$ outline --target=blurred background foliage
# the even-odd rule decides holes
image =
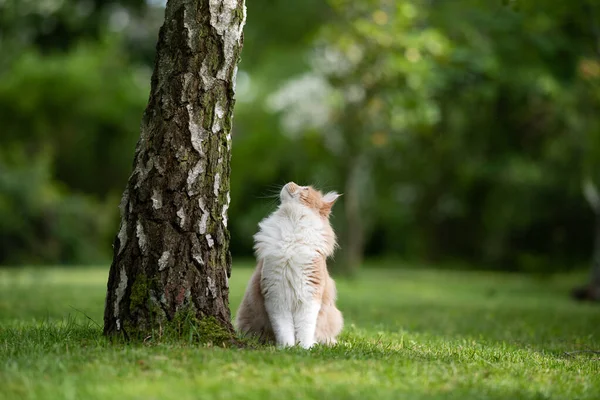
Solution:
[[[574,268],[591,258],[596,222],[592,204],[600,177],[600,6],[593,0],[575,2],[530,0],[420,0],[247,0],[248,15],[244,48],[237,81],[237,102],[234,122],[230,222],[233,257],[250,257],[257,222],[272,210],[280,185],[291,180],[345,193],[333,216],[342,246],[335,265],[352,272],[366,256],[463,263],[481,268],[543,272]],[[131,168],[140,119],[147,100],[156,39],[165,8],[162,0],[0,0],[0,265],[107,262],[118,224],[117,205]]]

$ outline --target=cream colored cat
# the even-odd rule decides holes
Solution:
[[[333,191],[324,195],[309,186],[301,186],[289,181],[280,192],[280,204],[277,210],[259,224],[259,232],[254,236],[257,265],[249,283],[236,317],[236,327],[241,334],[256,335],[264,341],[275,341],[278,346],[292,346],[298,344],[308,349],[316,343],[333,344],[343,327],[342,313],[335,306],[336,294],[335,283],[328,273],[326,259],[333,254],[337,242],[329,221],[331,209],[339,195]]]

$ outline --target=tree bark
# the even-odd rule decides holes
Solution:
[[[133,169],[120,205],[121,225],[113,244],[114,256],[109,275],[104,318],[104,334],[122,334],[127,338],[139,338],[162,333],[176,321],[213,321],[227,332],[233,332],[228,301],[228,281],[231,271],[227,214],[230,198],[229,192],[231,132],[236,72],[243,41],[243,29],[246,14],[244,0],[169,0],[166,6],[164,23],[160,30],[148,104],[142,119],[140,137],[136,148]]]

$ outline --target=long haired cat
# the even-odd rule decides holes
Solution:
[[[236,327],[241,334],[257,336],[267,342],[274,340],[278,346],[292,346],[299,344],[304,348],[311,348],[315,343],[334,344],[343,326],[342,314],[335,306],[336,294],[335,283],[328,273],[326,259],[333,254],[337,242],[329,220],[330,212],[339,195],[333,191],[325,195],[309,186],[301,186],[289,181],[280,192],[280,205],[276,211],[259,223],[259,232],[254,237],[257,266],[248,285],[236,317]]]

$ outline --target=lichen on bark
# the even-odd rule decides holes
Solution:
[[[196,323],[208,338],[208,326],[218,325],[220,334],[233,332],[228,301],[228,281],[231,271],[227,214],[229,195],[231,121],[234,106],[235,76],[243,41],[242,31],[246,16],[244,0],[168,0],[164,23],[160,30],[148,105],[143,116],[132,172],[121,202],[121,225],[114,242],[114,254],[109,275],[103,331],[108,335],[121,334],[130,338],[140,338],[168,330],[180,322],[182,313],[194,315],[186,320]]]

